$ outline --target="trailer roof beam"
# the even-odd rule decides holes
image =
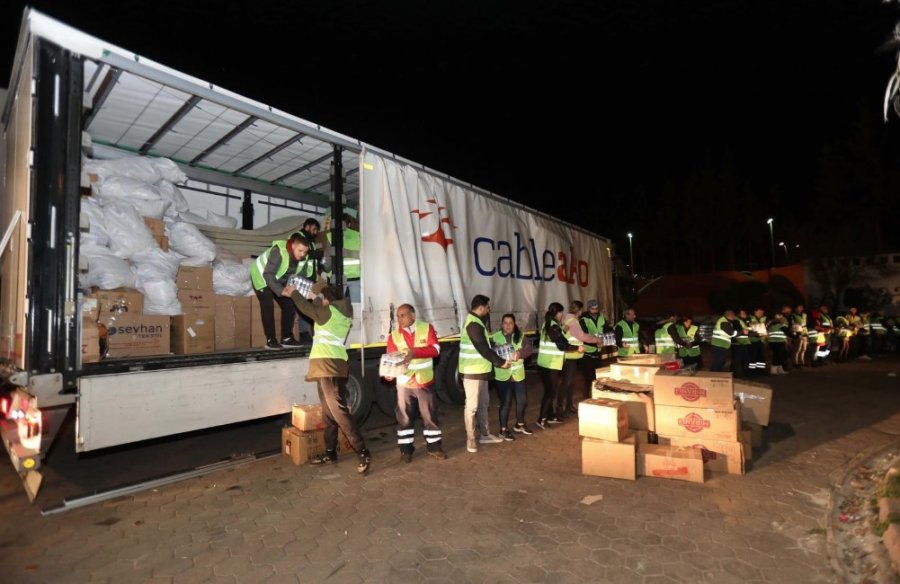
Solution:
[[[96,115],[102,107],[104,103],[111,93],[115,86],[121,73],[118,69],[111,67],[100,85],[93,99],[93,105],[89,112],[85,115],[82,126],[86,129],[90,128],[91,123]]]
[[[197,96],[193,96],[183,104],[141,147],[139,151],[142,155],[147,154],[154,145],[176,124],[202,100]]]
[[[333,155],[329,153],[310,162],[271,181],[272,184],[276,184],[307,170],[332,159]]]
[[[256,158],[256,159],[237,169],[231,173],[237,176],[243,173],[248,169],[265,160],[269,159],[273,156],[291,145],[300,141],[306,134],[299,133],[298,134],[272,149]]]
[[[250,115],[240,124],[227,133],[189,162],[192,166],[198,164],[213,152],[228,142],[237,135],[253,124],[258,119],[256,116]]]

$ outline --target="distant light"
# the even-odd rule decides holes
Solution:
[[[774,220],[773,218],[768,218],[767,222],[768,224],[772,224]]]
[[[628,234],[627,232],[627,236],[630,240],[633,236],[633,235],[630,231]]]
[[[783,247],[785,246],[785,242],[782,241],[778,243],[778,245]]]

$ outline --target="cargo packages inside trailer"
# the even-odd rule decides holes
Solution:
[[[444,347],[437,365],[437,393],[447,401],[462,401],[455,373],[458,335],[473,294],[490,295],[494,313],[514,313],[524,329],[533,331],[548,302],[594,298],[612,308],[611,245],[608,240],[369,145],[152,62],[30,10],[25,13],[2,118],[5,188],[0,214],[4,236],[0,259],[0,351],[9,381],[18,388],[2,432],[4,442],[32,497],[40,483],[40,461],[68,410],[76,408],[76,450],[82,452],[286,413],[292,404],[317,402],[316,385],[304,381],[309,346],[267,352],[261,332],[258,302],[249,284],[249,264],[276,240],[288,237],[310,216],[326,225],[349,205],[359,210],[361,276],[358,282],[344,281],[340,229],[333,231],[331,278],[353,289],[354,321],[347,343],[350,353],[349,403],[356,418],[364,418],[374,403],[391,412],[393,395],[377,376],[377,360],[394,325],[394,308],[405,301],[416,306],[418,316],[433,323]]]

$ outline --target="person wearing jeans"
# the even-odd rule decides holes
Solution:
[[[464,419],[467,435],[467,451],[475,454],[478,450],[478,443],[501,443],[502,439],[490,433],[487,415],[489,402],[488,383],[492,375],[492,367],[508,369],[511,363],[495,353],[489,345],[486,321],[490,312],[489,297],[479,294],[474,296],[460,334],[460,342],[458,370],[461,375],[465,392]]]
[[[501,329],[492,335],[491,340],[494,347],[510,344],[515,352],[510,361],[510,369],[494,369],[494,376],[501,404],[499,413],[500,437],[507,441],[513,441],[514,437],[508,426],[508,421],[512,399],[516,400],[516,424],[513,431],[528,435],[532,434],[525,422],[524,416],[527,403],[527,388],[525,376],[524,360],[532,354],[533,350],[531,343],[526,341],[525,337],[518,328],[513,314],[504,314],[502,318]]]
[[[543,429],[548,429],[548,424],[561,423],[554,410],[554,405],[563,381],[562,372],[567,352],[584,351],[584,345],[577,346],[569,344],[561,325],[565,313],[561,304],[553,301],[549,306],[542,325],[537,363],[539,374],[542,380],[544,388],[537,425]]]

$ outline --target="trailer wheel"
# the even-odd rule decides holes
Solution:
[[[375,402],[381,412],[392,418],[396,415],[395,411],[397,403],[397,392],[395,383],[391,382],[385,382],[381,377],[376,377],[371,381],[374,389]]]
[[[350,373],[346,384],[347,396],[347,403],[351,414],[358,424],[362,424],[367,418],[370,412],[373,401],[373,393],[371,385],[367,381],[363,379],[360,373],[360,368],[358,364],[351,364],[350,369]]]
[[[465,392],[463,388],[461,380],[458,375],[458,360],[459,348],[457,344],[443,346],[435,374],[438,397],[443,401],[449,404],[461,405],[465,405]]]

